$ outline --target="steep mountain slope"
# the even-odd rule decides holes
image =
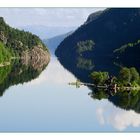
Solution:
[[[75,63],[74,60],[78,57],[89,58],[93,60],[95,64],[100,62],[104,62],[105,59],[110,59],[111,61],[113,57],[114,59],[119,58],[118,53],[116,55],[115,50],[126,44],[130,43],[131,42],[137,42],[140,38],[140,9],[138,8],[114,8],[110,9],[107,9],[103,11],[97,12],[90,15],[85,23],[78,28],[73,34],[64,39],[58,47],[56,51],[56,54],[58,58],[62,60],[66,60],[71,64]],[[131,48],[130,54],[132,53],[134,57],[133,56],[133,60],[131,63],[127,62],[131,59],[131,55],[129,55],[129,59],[126,59],[127,55],[127,53],[122,57],[121,58],[131,65],[135,64],[136,59],[139,58],[139,54],[140,50],[138,46],[137,49],[135,49]],[[87,41],[91,41],[93,42],[92,49],[89,49],[89,45],[86,44]],[[82,53],[79,54],[79,50],[82,50]],[[79,43],[83,43],[80,45],[79,47]],[[118,60],[121,61],[121,59]],[[139,63],[139,61],[136,62]]]

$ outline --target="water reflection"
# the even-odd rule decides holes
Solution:
[[[111,93],[110,91],[98,89],[93,89],[91,93],[89,93],[90,97],[94,99],[102,100],[103,99],[107,99],[111,102],[116,106],[126,110],[133,110],[138,113],[140,113],[140,91],[130,91],[132,92],[128,91],[130,92],[126,91],[123,91],[115,93]]]
[[[38,86],[42,84],[48,85],[52,86],[50,85],[59,86],[67,86],[67,83],[71,81],[71,82],[77,79],[63,67],[55,57],[51,57],[51,59],[49,63],[49,65],[45,71],[43,71],[41,75],[37,78],[28,83],[29,86],[38,85]]]
[[[10,88],[6,92],[4,97],[0,99],[0,110],[1,114],[0,125],[1,123],[0,131],[3,132],[7,131],[22,132],[70,132],[87,132],[120,131],[139,131],[140,125],[140,114],[136,113],[134,110],[122,109],[116,106],[112,101],[107,101],[111,99],[111,95],[106,97],[106,93],[103,91],[97,91],[95,92],[93,88],[83,86],[83,87],[77,89],[68,85],[68,83],[76,80],[74,76],[70,73],[53,57],[45,70],[38,76],[40,77],[34,79],[29,82],[23,84],[19,84]],[[99,92],[100,92],[100,96],[96,95]],[[113,97],[117,96],[115,95],[112,94],[112,98]],[[86,94],[90,92],[89,96]]]
[[[11,86],[19,84],[24,84],[22,83],[28,82],[38,77],[43,70],[45,69],[48,64],[48,61],[45,61],[43,62],[39,60],[37,61],[32,60],[34,59],[29,60],[25,60],[24,59],[20,60],[12,61],[10,65],[2,67],[0,67],[0,96],[2,96],[4,94],[5,90],[9,88]]]
[[[82,57],[81,63],[78,62],[80,61],[74,61],[70,59],[72,58],[64,58],[59,57],[59,60],[62,65],[77,77],[81,82],[88,83],[93,83],[93,81],[90,77],[91,72],[96,71],[106,71],[110,73],[112,75],[117,75],[120,69],[120,65],[116,65],[112,60],[107,57],[103,61],[99,59],[88,58],[88,60],[94,60],[94,67],[90,68],[92,69],[87,69],[83,68],[83,62],[85,65],[85,67],[87,67],[86,62],[85,64]],[[115,92],[110,90],[96,89],[88,86],[88,87],[92,92],[89,94],[92,98],[100,100],[105,99],[109,100],[111,102],[116,106],[126,110],[133,110],[138,113],[140,113],[140,91],[135,91],[137,90],[131,91],[118,91],[116,94]],[[76,58],[79,59],[79,58],[80,57]],[[78,64],[78,68],[77,66]]]
[[[111,105],[113,104],[103,104],[105,105],[101,105],[96,108],[96,115],[98,119],[99,123],[102,127],[107,126],[111,126],[116,129],[114,130],[123,131],[139,131],[140,121],[140,115],[134,111],[133,110],[127,111],[120,108],[113,108],[115,107]]]

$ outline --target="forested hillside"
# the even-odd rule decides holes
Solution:
[[[7,61],[12,57],[21,57],[23,53],[23,52],[27,52],[31,50],[35,47],[41,48],[43,50],[48,52],[48,50],[47,48],[42,42],[39,38],[38,36],[34,35],[29,32],[21,31],[17,29],[15,29],[11,27],[7,24],[5,22],[3,18],[4,17],[0,17],[0,63]]]
[[[139,56],[140,49],[139,45],[140,35],[140,9],[138,8],[112,8],[101,11],[91,14],[85,22],[72,34],[66,38],[61,43],[58,47],[56,51],[56,55],[62,60],[68,60],[69,64],[73,64],[75,59],[80,56],[79,55],[78,51],[79,47],[80,46],[76,44],[82,43],[80,49],[82,49],[86,51],[82,52],[82,58],[89,58],[95,61],[93,62],[98,64],[98,60],[103,61],[106,59],[121,61],[130,65],[131,66],[136,66],[134,65],[140,63],[140,54]],[[94,42],[92,47],[93,48],[88,50],[89,46],[83,42],[88,42],[86,41],[90,41]]]

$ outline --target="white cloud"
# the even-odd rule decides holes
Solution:
[[[128,128],[129,127],[140,127],[140,114],[137,113],[132,110],[128,111],[118,108],[113,105],[111,104],[113,103],[108,103],[108,105],[98,107],[96,110],[96,112],[97,118],[100,124],[103,125],[110,125],[114,127],[116,129],[120,131],[122,131]]]
[[[21,26],[34,25],[53,26],[79,26],[84,23],[88,16],[90,14],[101,9],[105,9],[103,8],[0,8],[0,16],[3,16],[10,25],[16,27]]]
[[[109,120],[112,125],[117,129],[121,131],[126,129],[126,128],[130,126],[135,127],[139,127],[140,125],[140,114],[138,114],[131,110],[132,111],[119,111],[114,114],[110,117],[110,120]]]

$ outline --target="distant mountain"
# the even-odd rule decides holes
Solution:
[[[56,36],[63,34],[69,33],[68,32],[76,29],[76,27],[61,27],[57,26],[59,27],[55,27],[51,26],[53,27],[38,25],[30,25],[28,26],[23,26],[18,28],[20,29],[24,29],[25,31],[29,31],[33,33],[34,34],[38,35],[41,39],[48,39],[53,37]]]
[[[67,37],[74,32],[72,31],[70,32],[69,32],[65,34],[59,35],[49,39],[45,39],[43,40],[44,44],[48,47],[51,54],[55,54],[54,53],[59,44]]]
[[[95,65],[101,63],[108,59],[113,62],[113,60],[122,62],[124,65],[131,66],[135,66],[139,67],[140,65],[140,54],[139,56],[140,50],[140,16],[140,9],[138,8],[112,8],[110,9],[105,9],[107,10],[97,12],[90,15],[85,23],[78,28],[74,33],[67,37],[61,42],[56,51],[57,58],[58,56],[60,60],[65,60],[65,63],[70,64],[68,65],[75,63],[77,57],[88,58],[95,61],[94,62]]]

